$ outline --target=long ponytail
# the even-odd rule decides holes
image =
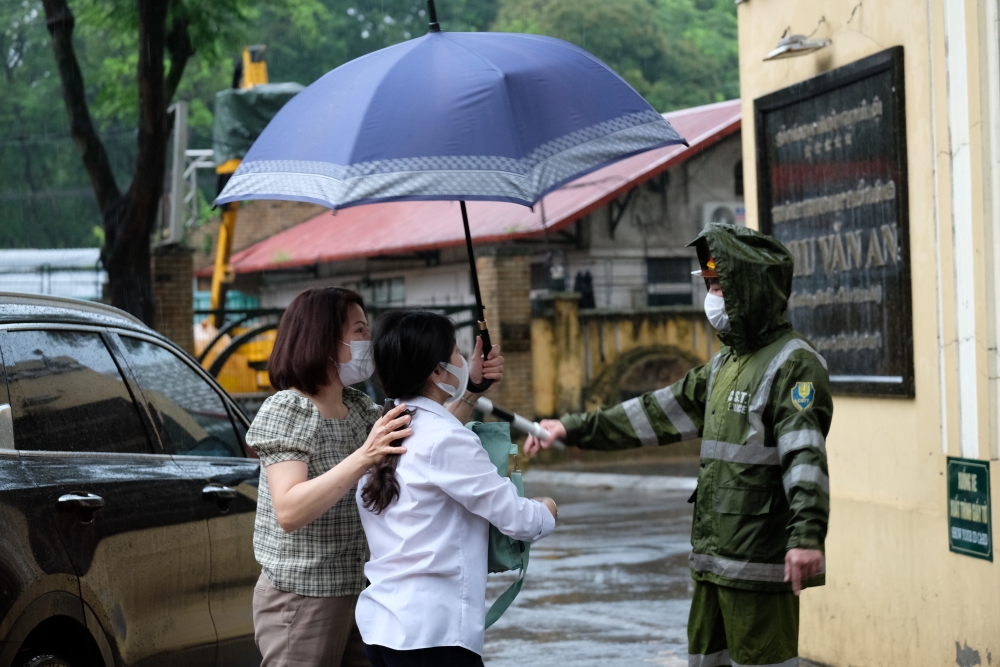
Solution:
[[[374,364],[383,388],[389,398],[405,399],[421,395],[431,374],[439,363],[450,359],[455,343],[455,331],[453,323],[444,316],[426,311],[402,310],[385,314],[377,320],[373,331],[372,344]],[[362,506],[378,515],[399,497],[400,489],[395,473],[400,455],[385,456],[374,468],[361,491]],[[402,440],[397,440],[395,444],[402,444]]]

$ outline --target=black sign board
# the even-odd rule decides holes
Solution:
[[[828,362],[832,389],[839,394],[914,396],[903,57],[903,47],[896,47],[755,100],[758,196],[760,229],[782,241],[795,256],[795,274],[787,314],[794,327],[809,338]]]
[[[992,545],[990,483],[989,462],[976,460],[948,457],[947,464],[948,520],[950,551],[993,561]]]

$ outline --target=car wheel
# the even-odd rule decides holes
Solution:
[[[73,667],[69,662],[57,656],[49,654],[45,654],[41,655],[38,655],[22,663],[22,667]]]

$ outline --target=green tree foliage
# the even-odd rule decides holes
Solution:
[[[661,112],[738,97],[735,5],[729,0],[437,0],[438,17],[445,30],[498,30],[552,35],[576,43],[606,61]],[[102,225],[101,214],[70,131],[41,0],[9,0],[0,3],[0,53],[4,54],[4,82],[0,100],[0,247],[66,247],[101,244],[93,229]],[[186,21],[193,51],[176,86],[175,99],[189,100],[190,147],[210,148],[214,93],[231,85],[234,64],[245,44],[266,43],[270,80],[308,84],[340,64],[383,47],[426,34],[425,0],[171,0],[171,17]],[[127,189],[135,167],[138,116],[136,3],[131,0],[68,0],[77,18],[73,40],[85,83],[90,114],[120,188]],[[209,202],[214,196],[214,177],[204,174],[202,198]]]
[[[658,110],[666,111],[731,99],[739,96],[737,48],[737,30],[735,4],[730,0],[547,0],[501,0],[494,30],[543,34],[567,40],[595,54],[622,76]]]

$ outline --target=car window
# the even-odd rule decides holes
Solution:
[[[86,331],[44,330],[40,331],[10,331],[7,335],[10,358],[5,357],[16,445],[19,450],[92,452],[147,453],[152,452],[146,432],[127,385],[100,334]]]
[[[157,344],[122,334],[121,339],[130,356],[130,362],[144,396],[158,416],[166,435],[165,446],[170,453],[208,456],[243,457],[242,447],[222,398],[206,380],[173,352]]]

